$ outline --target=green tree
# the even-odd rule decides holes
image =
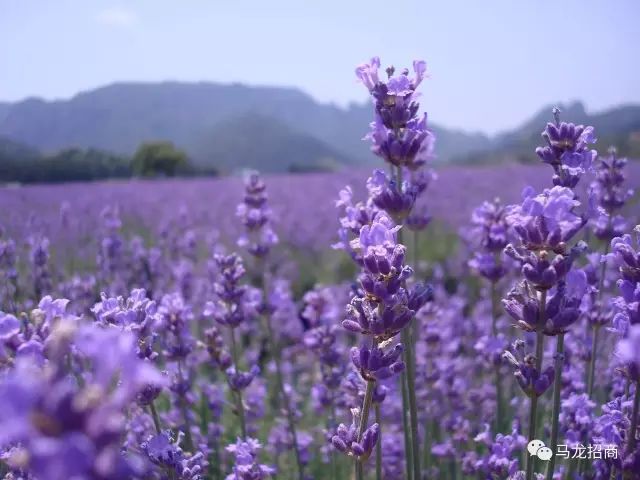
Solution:
[[[149,176],[155,176],[160,175],[169,176],[173,176],[188,169],[188,159],[186,154],[174,146],[173,143],[164,141],[142,143],[137,150],[132,160],[132,170],[136,175]]]

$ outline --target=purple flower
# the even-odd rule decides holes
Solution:
[[[619,268],[623,280],[635,284],[640,283],[640,225],[634,228],[637,238],[634,246],[631,235],[626,234],[621,237],[614,238],[611,242],[611,252],[609,256]]]
[[[341,424],[337,427],[335,435],[331,438],[332,445],[339,451],[345,454],[359,458],[361,462],[368,459],[377,443],[379,435],[379,426],[376,422],[364,430],[361,439],[358,439],[358,429],[360,414],[358,409],[352,409],[353,422],[348,427],[344,424]]]
[[[569,448],[573,449],[583,442],[583,439],[590,435],[594,425],[594,411],[596,404],[590,400],[587,394],[580,394],[572,392],[566,399],[562,400],[562,407],[559,419],[561,424],[565,430],[565,437]]]
[[[252,438],[247,438],[246,442],[238,438],[236,443],[228,446],[226,450],[235,456],[235,462],[232,473],[227,476],[225,480],[263,480],[271,478],[272,475],[276,473],[276,470],[270,466],[258,463],[258,455],[261,445],[258,441]]]
[[[30,361],[20,362],[0,381],[0,445],[19,445],[12,452],[9,462],[13,467],[27,471],[36,477],[57,480],[76,478],[108,479],[113,478],[138,478],[142,464],[133,456],[123,456],[120,442],[125,430],[124,410],[147,385],[162,385],[163,380],[155,369],[137,357],[135,349],[135,338],[132,334],[116,329],[88,325],[78,328],[65,320],[57,322],[49,337],[49,361],[43,369],[36,368]],[[81,384],[71,376],[75,373],[82,378]]]
[[[192,455],[186,454],[179,445],[183,436],[181,432],[175,442],[170,431],[164,431],[151,437],[141,445],[141,449],[153,464],[158,466],[164,474],[168,474],[170,478],[177,480],[201,480],[205,478],[204,474],[207,463],[202,451]]]
[[[417,191],[407,182],[403,182],[402,185],[398,185],[395,180],[390,180],[382,170],[375,170],[372,176],[367,181],[367,188],[374,205],[392,216],[396,221],[400,222],[411,212],[417,196]]]
[[[409,120],[401,131],[393,131],[388,128],[380,117],[376,117],[375,121],[370,124],[370,131],[364,138],[372,142],[371,151],[385,161],[396,167],[405,167],[410,170],[415,170],[425,165],[433,156],[435,138],[433,133],[427,128],[427,117],[426,112],[422,117]]]
[[[616,355],[625,368],[626,372],[630,378],[636,382],[640,382],[640,325],[635,324],[629,328],[627,337],[620,340],[616,347]]]
[[[543,372],[538,371],[536,367],[536,360],[535,356],[524,352],[524,342],[520,341],[516,341],[512,347],[511,351],[508,350],[504,352],[503,357],[515,370],[514,376],[524,393],[530,397],[543,395],[553,382],[554,376],[554,367],[550,366]]]
[[[375,120],[371,125],[371,131],[365,138],[372,141],[372,152],[394,166],[407,168],[413,172],[423,166],[433,153],[434,135],[427,127],[427,115],[418,116],[419,105],[416,90],[426,75],[426,62],[417,60],[413,64],[415,77],[411,78],[407,69],[396,76],[394,67],[390,67],[386,70],[388,78],[386,82],[379,79],[380,60],[376,57],[367,64],[360,65],[356,70],[357,77],[366,86],[374,100],[375,108]]]
[[[544,318],[540,318],[539,303],[537,292],[533,290],[524,282],[512,289],[503,303],[506,312],[517,321],[517,327],[529,332],[541,331],[547,335],[556,335],[566,332],[570,325],[577,321],[580,315],[580,306],[583,298],[587,292],[587,285],[586,274],[581,270],[571,270],[565,280],[558,283],[555,289],[551,291],[551,295],[546,301]]]
[[[548,123],[542,134],[548,145],[536,148],[536,152],[542,161],[552,166],[555,172],[553,179],[554,185],[571,188],[575,188],[582,174],[590,168],[597,155],[596,150],[589,150],[588,146],[596,141],[593,127],[577,126],[571,123],[560,122],[559,117],[560,110],[556,108],[553,111],[555,123]]]
[[[255,364],[248,372],[244,372],[237,370],[235,366],[229,367],[225,372],[230,388],[235,391],[241,391],[247,388],[258,374],[260,373],[260,368]]]
[[[627,228],[627,223],[624,217],[616,214],[633,194],[633,190],[625,188],[624,184],[626,176],[624,170],[628,159],[617,157],[615,148],[611,147],[609,151],[609,156],[600,159],[596,166],[595,173],[595,179],[591,184],[590,193],[600,209],[600,214],[590,221],[590,225],[595,235],[602,240],[609,241],[615,237],[623,235]]]
[[[257,171],[249,171],[245,176],[245,196],[243,202],[238,205],[237,210],[237,215],[242,221],[247,231],[241,235],[237,242],[238,246],[246,248],[250,254],[259,257],[263,257],[267,255],[273,246],[278,243],[278,238],[276,234],[272,229],[270,223],[272,213],[267,204],[266,185]]]
[[[388,352],[377,346],[371,348],[364,346],[351,348],[351,356],[353,364],[359,371],[362,377],[366,380],[372,379],[377,380],[383,380],[388,378],[404,369],[404,364],[400,359],[403,350],[402,345],[398,344]]]
[[[522,195],[523,199],[522,205],[514,205],[507,207],[506,220],[516,231],[527,248],[534,250],[542,250],[546,249],[555,250],[561,243],[565,243],[572,239],[581,227],[585,224],[586,220],[575,213],[575,209],[581,204],[575,198],[573,191],[568,188],[560,186],[556,186],[551,189],[546,189],[538,195],[532,187],[525,188]]]
[[[257,313],[253,300],[253,294],[247,286],[240,283],[246,274],[241,258],[236,254],[226,255],[216,254],[213,261],[217,267],[218,276],[213,286],[217,299],[206,303],[203,313],[207,317],[211,316],[218,324],[232,328],[236,328],[242,323],[255,317]]]

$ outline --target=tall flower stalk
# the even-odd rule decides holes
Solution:
[[[535,357],[525,357],[523,364],[512,357],[507,358],[517,367],[516,377],[523,390],[531,398],[529,424],[529,442],[536,439],[539,397],[549,388],[552,378],[556,380],[555,389],[559,397],[561,386],[561,372],[550,366],[543,373],[542,368],[545,335],[559,337],[556,358],[556,367],[562,367],[562,348],[565,333],[570,325],[579,319],[579,307],[587,287],[586,274],[580,270],[572,270],[574,260],[587,246],[581,243],[570,249],[567,244],[587,221],[575,212],[580,203],[576,200],[573,191],[566,187],[556,186],[537,195],[531,188],[525,189],[523,203],[509,207],[507,219],[520,238],[520,246],[509,244],[504,251],[521,264],[524,281],[513,289],[503,301],[504,308],[517,322],[517,326],[527,332],[535,333]],[[530,456],[527,461],[526,480],[533,478],[535,456]],[[557,423],[559,407],[553,411],[553,423]],[[557,426],[552,443],[557,441]]]
[[[248,437],[243,391],[249,387],[259,371],[258,365],[253,365],[247,372],[241,369],[241,355],[238,336],[239,328],[255,317],[257,304],[251,297],[251,292],[246,285],[240,284],[246,272],[239,256],[235,254],[228,255],[216,254],[213,259],[217,268],[218,278],[214,285],[215,300],[207,302],[204,311],[205,317],[212,317],[217,324],[228,329],[231,349],[231,356],[224,350],[216,329],[211,327],[206,333],[209,352],[219,367],[224,369],[228,384],[234,397],[236,413],[239,417],[241,438],[246,441]]]
[[[434,136],[427,126],[427,115],[418,116],[419,105],[416,90],[426,75],[426,63],[422,61],[413,61],[414,76],[410,77],[406,68],[397,76],[394,66],[386,69],[387,78],[385,82],[379,78],[380,59],[375,56],[370,62],[357,66],[356,75],[369,91],[374,101],[375,119],[366,138],[372,141],[371,151],[389,164],[392,176],[388,176],[381,170],[377,170],[367,183],[370,197],[376,207],[387,212],[397,224],[402,225],[410,218],[414,224],[418,219],[410,216],[419,195],[424,192],[432,175],[425,167],[427,160],[432,156]],[[407,369],[401,375],[404,412],[408,411],[409,421],[405,428],[405,448],[406,458],[411,461],[411,477],[417,480],[421,477],[419,432],[415,383],[416,360],[414,346],[417,329],[409,329],[401,333],[404,350],[403,357]],[[398,233],[398,241],[403,244],[402,233]]]
[[[356,458],[356,479],[364,479],[364,463],[370,456],[379,436],[379,424],[367,425],[377,382],[388,378],[404,370],[406,363],[400,360],[405,346],[399,343],[393,345],[395,337],[408,327],[417,309],[421,308],[430,297],[430,289],[420,284],[407,291],[405,281],[413,274],[412,269],[404,263],[406,248],[396,240],[399,228],[385,213],[378,213],[370,225],[362,226],[359,236],[351,242],[351,246],[358,255],[362,268],[359,280],[361,290],[352,300],[347,310],[347,317],[342,324],[348,330],[363,336],[361,347],[353,347],[351,354],[352,362],[366,383],[365,395],[361,408],[353,415],[358,417],[357,427],[344,436],[346,426],[339,427],[332,441],[337,449]]]
[[[468,263],[470,267],[489,283],[489,288],[491,311],[491,328],[490,335],[484,336],[478,344],[492,347],[488,353],[491,357],[495,375],[496,401],[495,425],[494,429],[496,434],[503,430],[503,422],[505,414],[504,407],[503,381],[501,370],[502,360],[500,356],[493,353],[497,350],[503,352],[505,345],[504,335],[499,332],[498,325],[498,320],[500,313],[498,283],[506,274],[507,270],[502,254],[512,234],[505,218],[506,211],[504,206],[497,199],[492,202],[485,202],[479,207],[475,209],[472,215],[472,228],[469,233],[469,241],[475,253]]]
[[[238,204],[237,213],[246,228],[246,232],[242,234],[238,241],[238,245],[245,248],[256,260],[262,279],[262,294],[263,300],[261,309],[264,319],[266,337],[275,366],[276,374],[276,380],[279,396],[283,402],[287,424],[291,437],[297,468],[297,473],[300,480],[304,480],[304,463],[301,457],[300,449],[292,404],[286,389],[282,365],[282,347],[272,324],[272,306],[269,301],[268,269],[266,259],[273,246],[277,244],[278,238],[270,223],[272,213],[267,204],[268,197],[266,191],[266,185],[258,173],[250,170],[245,177],[245,195],[242,203]]]
[[[612,238],[623,234],[627,226],[625,219],[617,213],[622,209],[633,192],[624,186],[626,176],[624,170],[627,162],[627,158],[619,158],[615,148],[611,147],[608,157],[600,158],[595,169],[596,177],[590,188],[600,209],[600,213],[591,223],[591,227],[596,237],[605,242],[605,249],[601,259],[601,265],[599,274],[597,298],[595,307],[597,314],[589,316],[592,334],[592,345],[587,377],[587,394],[592,397],[595,384],[595,376],[599,338],[601,327],[610,320],[610,316],[606,314],[602,298],[605,288],[605,279],[607,271],[607,259]]]
[[[635,243],[629,234],[614,238],[611,243],[611,259],[618,269],[621,277],[618,283],[621,296],[615,300],[617,311],[614,323],[615,329],[622,337],[616,347],[616,354],[622,374],[626,381],[625,395],[629,396],[632,384],[634,388],[630,418],[628,420],[628,427],[625,438],[626,446],[623,446],[624,456],[621,460],[623,479],[632,479],[640,467],[640,449],[637,442],[638,428],[640,424],[640,348],[640,282],[640,224],[634,230],[636,237]]]

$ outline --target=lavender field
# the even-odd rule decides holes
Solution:
[[[471,479],[554,480],[640,479],[640,232],[636,191],[640,185],[640,163],[621,158],[614,148],[596,151],[598,132],[588,125],[576,125],[558,109],[549,112],[549,123],[542,125],[536,163],[433,167],[439,143],[419,108],[417,92],[426,76],[426,63],[415,61],[412,70],[383,70],[375,57],[355,70],[358,79],[372,96],[371,125],[361,125],[377,168],[299,175],[265,175],[249,170],[241,177],[112,181],[31,186],[9,185],[0,189],[0,468],[4,480],[71,480],[144,479],[189,480],[332,479],[376,480]]]

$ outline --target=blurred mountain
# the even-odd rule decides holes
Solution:
[[[28,160],[36,159],[40,157],[40,153],[35,149],[25,144],[16,141],[10,138],[0,135],[0,162],[6,162],[13,159]]]
[[[210,132],[203,134],[192,149],[194,157],[203,165],[215,164],[219,171],[226,172],[247,168],[259,169],[264,172],[307,171],[332,170],[351,161],[348,158],[323,141],[309,135],[295,131],[280,121],[261,114],[244,114],[218,123]]]
[[[590,125],[594,127],[596,133],[597,141],[593,148],[604,154],[611,145],[615,145],[621,154],[635,157],[640,156],[640,106],[632,105],[627,105],[616,107],[600,112],[589,114],[581,102],[575,102],[568,104],[556,104],[561,110],[560,119],[577,124]],[[491,148],[470,152],[464,155],[458,155],[451,159],[452,162],[477,163],[483,163],[502,160],[516,160],[526,163],[536,161],[535,148],[544,144],[544,139],[540,136],[547,122],[553,121],[552,109],[554,105],[548,105],[543,108],[521,126],[513,130],[500,134],[493,138]]]
[[[16,103],[0,103],[0,134],[49,154],[72,147],[102,149],[120,155],[131,155],[142,142],[153,140],[168,140],[186,152],[194,163],[224,171],[247,166],[254,166],[266,171],[302,170],[377,164],[378,160],[370,153],[368,142],[362,141],[372,117],[372,106],[368,104],[353,104],[346,108],[316,102],[312,97],[295,88],[249,86],[233,84],[164,82],[160,83],[118,83],[81,93],[67,100],[48,101],[32,98]],[[540,133],[546,122],[551,120],[551,106],[547,106],[518,128],[494,137],[431,125],[437,137],[436,151],[438,163],[480,163],[507,159],[527,162],[535,158],[534,150],[541,142]],[[605,149],[611,143],[618,145],[623,153],[634,152],[640,135],[640,106],[623,106],[590,115],[580,102],[561,106],[563,120],[595,125],[600,148]]]
[[[274,138],[264,136],[260,140],[265,152],[273,152],[288,142],[287,153],[292,158],[277,161],[278,168],[287,165],[305,166],[307,161],[315,162],[321,153],[344,165],[358,165],[376,162],[362,138],[366,133],[373,113],[370,104],[354,104],[346,108],[318,103],[298,89],[273,87],[252,87],[239,84],[191,83],[166,82],[162,83],[119,83],[79,94],[68,100],[48,101],[32,98],[12,104],[0,104],[0,133],[49,153],[68,147],[99,148],[130,156],[140,143],[149,140],[169,140],[184,150],[197,162],[229,164],[226,158],[239,159],[237,142],[222,138],[222,134],[249,142],[264,128],[273,123]],[[489,139],[481,134],[469,134],[432,125],[438,139],[438,160],[446,161],[453,156],[490,147]],[[272,154],[270,160],[262,159],[258,162],[267,170],[274,170],[267,163],[275,160]],[[248,121],[253,131],[244,131]],[[260,151],[252,153],[257,162]],[[256,115],[257,121],[249,121],[252,115]],[[310,156],[307,150],[318,153]],[[213,137],[205,142],[207,134]]]
[[[8,113],[11,107],[11,104],[3,102],[0,102],[0,122],[2,122]]]

